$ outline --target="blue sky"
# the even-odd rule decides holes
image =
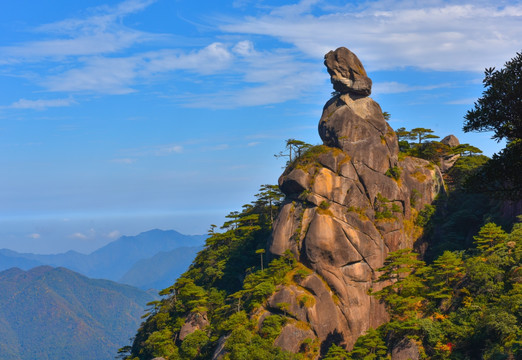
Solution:
[[[329,1],[313,0],[291,1],[187,1],[183,0],[75,1],[25,1],[4,1],[0,6],[0,191],[0,247],[47,254],[73,249],[87,253],[122,235],[131,235],[153,228],[174,229],[187,234],[205,233],[211,223],[221,224],[226,214],[251,201],[260,184],[276,183],[284,160],[273,158],[283,147],[285,138],[297,138],[313,144],[320,142],[316,127],[323,107],[332,90],[323,62],[325,52],[345,45],[359,56],[374,83],[372,97],[392,116],[391,127],[429,127],[442,137],[451,133],[491,154],[503,147],[489,139],[492,134],[462,134],[463,116],[481,94],[484,67],[500,67],[522,49],[522,5],[520,1]]]

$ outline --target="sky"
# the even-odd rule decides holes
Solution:
[[[134,235],[153,228],[174,229],[186,234],[205,234],[212,224],[222,225],[225,215],[252,201],[261,184],[276,184],[285,162],[273,156],[284,148],[285,139],[294,138],[313,144],[321,143],[316,129],[323,107],[333,90],[323,63],[324,54],[342,45],[359,56],[373,82],[372,96],[391,117],[391,127],[427,127],[442,137],[454,133],[462,142],[480,147],[488,157],[504,146],[493,141],[489,133],[462,133],[464,116],[482,94],[484,68],[500,67],[522,50],[522,1],[394,0],[366,1],[311,0],[293,1],[235,0],[226,1],[150,0],[107,1],[23,0],[0,3],[0,248],[37,253],[55,253],[73,250],[88,253],[124,235]]]

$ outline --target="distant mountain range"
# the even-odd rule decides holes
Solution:
[[[139,325],[147,303],[155,299],[154,295],[133,287],[106,280],[91,279],[67,269],[41,266],[28,271],[14,268],[0,272],[0,356],[2,360],[66,360],[113,360],[120,346],[127,343]]]
[[[45,255],[26,253],[20,253],[5,249],[0,250],[0,271],[13,267],[27,270],[36,266],[45,265],[67,268],[92,278],[100,278],[118,281],[145,289],[153,288],[160,289],[170,286],[182,272],[186,270],[204,243],[207,235],[185,235],[173,230],[168,231],[155,229],[133,236],[122,236],[117,240],[87,255],[72,251],[63,254]]]

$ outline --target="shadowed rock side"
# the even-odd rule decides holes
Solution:
[[[374,328],[388,320],[384,307],[368,294],[368,290],[380,286],[374,282],[378,277],[378,271],[389,252],[412,246],[421,233],[413,224],[418,211],[431,202],[444,187],[440,170],[425,160],[407,157],[399,161],[397,137],[384,118],[380,106],[365,94],[370,94],[371,83],[357,57],[345,47],[327,54],[325,63],[335,88],[340,93],[326,103],[319,124],[319,132],[324,145],[316,147],[290,165],[279,179],[280,189],[288,196],[274,225],[270,251],[273,255],[281,255],[288,249],[306,266],[315,272],[298,280],[295,285],[281,286],[268,302],[267,310],[278,309],[278,304],[285,303],[292,317],[309,324],[310,330],[297,330],[290,322],[275,342],[284,349],[295,352],[303,338],[312,333],[326,347],[333,341],[340,342],[351,348],[358,336],[370,327]],[[344,76],[339,76],[338,64],[344,64]]]

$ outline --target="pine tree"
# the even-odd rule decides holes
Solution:
[[[488,223],[480,229],[478,235],[474,236],[474,241],[480,251],[484,252],[488,250],[492,250],[495,246],[502,242],[506,239],[507,235],[502,229],[501,227],[493,223]]]

